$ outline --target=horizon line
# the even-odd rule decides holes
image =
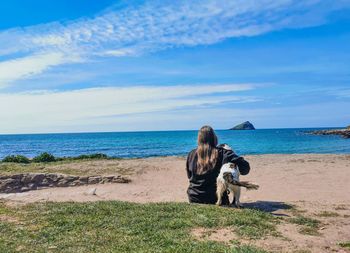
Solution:
[[[0,136],[17,135],[40,135],[59,134],[97,134],[102,133],[100,134],[107,133],[135,133],[156,132],[171,132],[192,131],[197,131],[200,129],[172,129],[174,130],[168,129],[170,130],[146,130],[124,131],[92,131],[70,132],[52,132],[30,133],[0,133]],[[347,126],[321,126],[319,127],[289,127],[267,128],[257,128],[254,130],[266,130],[291,129],[321,129],[342,128],[346,128]],[[255,131],[253,130],[241,130],[219,129],[213,129],[216,131]]]

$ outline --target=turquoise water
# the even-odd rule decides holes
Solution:
[[[196,141],[197,131],[159,131],[155,132],[125,132],[103,133],[83,133],[61,134],[38,134],[16,135],[0,135],[0,159],[7,155],[18,154],[32,157],[42,152],[49,152],[59,157],[66,156],[75,156],[83,154],[96,153],[104,153],[111,156],[127,158],[128,157],[145,157],[160,156],[185,155],[196,146]],[[270,154],[281,153],[285,154],[302,153],[333,153],[337,154],[346,153],[350,153],[350,139],[344,139],[338,136],[318,136],[305,134],[304,131],[317,129],[307,129],[266,129],[251,131],[238,131],[220,130],[216,131],[220,143],[228,143],[239,154],[243,155],[248,154]]]

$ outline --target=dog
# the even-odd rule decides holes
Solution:
[[[237,165],[233,163],[226,163],[221,167],[220,172],[217,178],[217,200],[216,205],[221,205],[222,203],[222,196],[224,192],[229,192],[233,193],[233,200],[231,204],[232,205],[238,208],[242,207],[241,202],[240,204],[241,187],[245,187],[249,190],[253,189],[256,190],[260,187],[258,185],[249,183],[250,182],[240,182],[239,179],[240,173]]]

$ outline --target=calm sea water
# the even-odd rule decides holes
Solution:
[[[110,156],[119,157],[143,157],[160,156],[185,155],[196,146],[196,141],[197,131],[159,131],[155,132],[135,132],[93,133],[51,134],[4,135],[0,135],[0,159],[7,155],[18,154],[32,157],[42,152],[49,152],[59,157],[66,156],[76,156],[81,154],[98,153],[104,153]],[[239,154],[243,155],[248,154],[268,154],[281,153],[285,154],[302,153],[333,153],[337,154],[346,153],[350,153],[350,140],[342,138],[338,136],[317,136],[305,134],[304,131],[317,129],[262,129],[264,130],[246,131],[238,131],[220,130],[216,131],[220,143],[227,143]]]

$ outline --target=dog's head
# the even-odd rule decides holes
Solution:
[[[238,169],[236,165],[237,164],[232,163],[229,163],[225,164],[226,168],[226,172],[223,173],[223,177],[226,182],[231,183],[235,181],[239,181],[239,176],[240,174]]]
[[[238,181],[239,179],[240,173],[238,167],[234,164],[232,162],[231,169],[232,169],[231,172],[232,175],[235,180]]]

